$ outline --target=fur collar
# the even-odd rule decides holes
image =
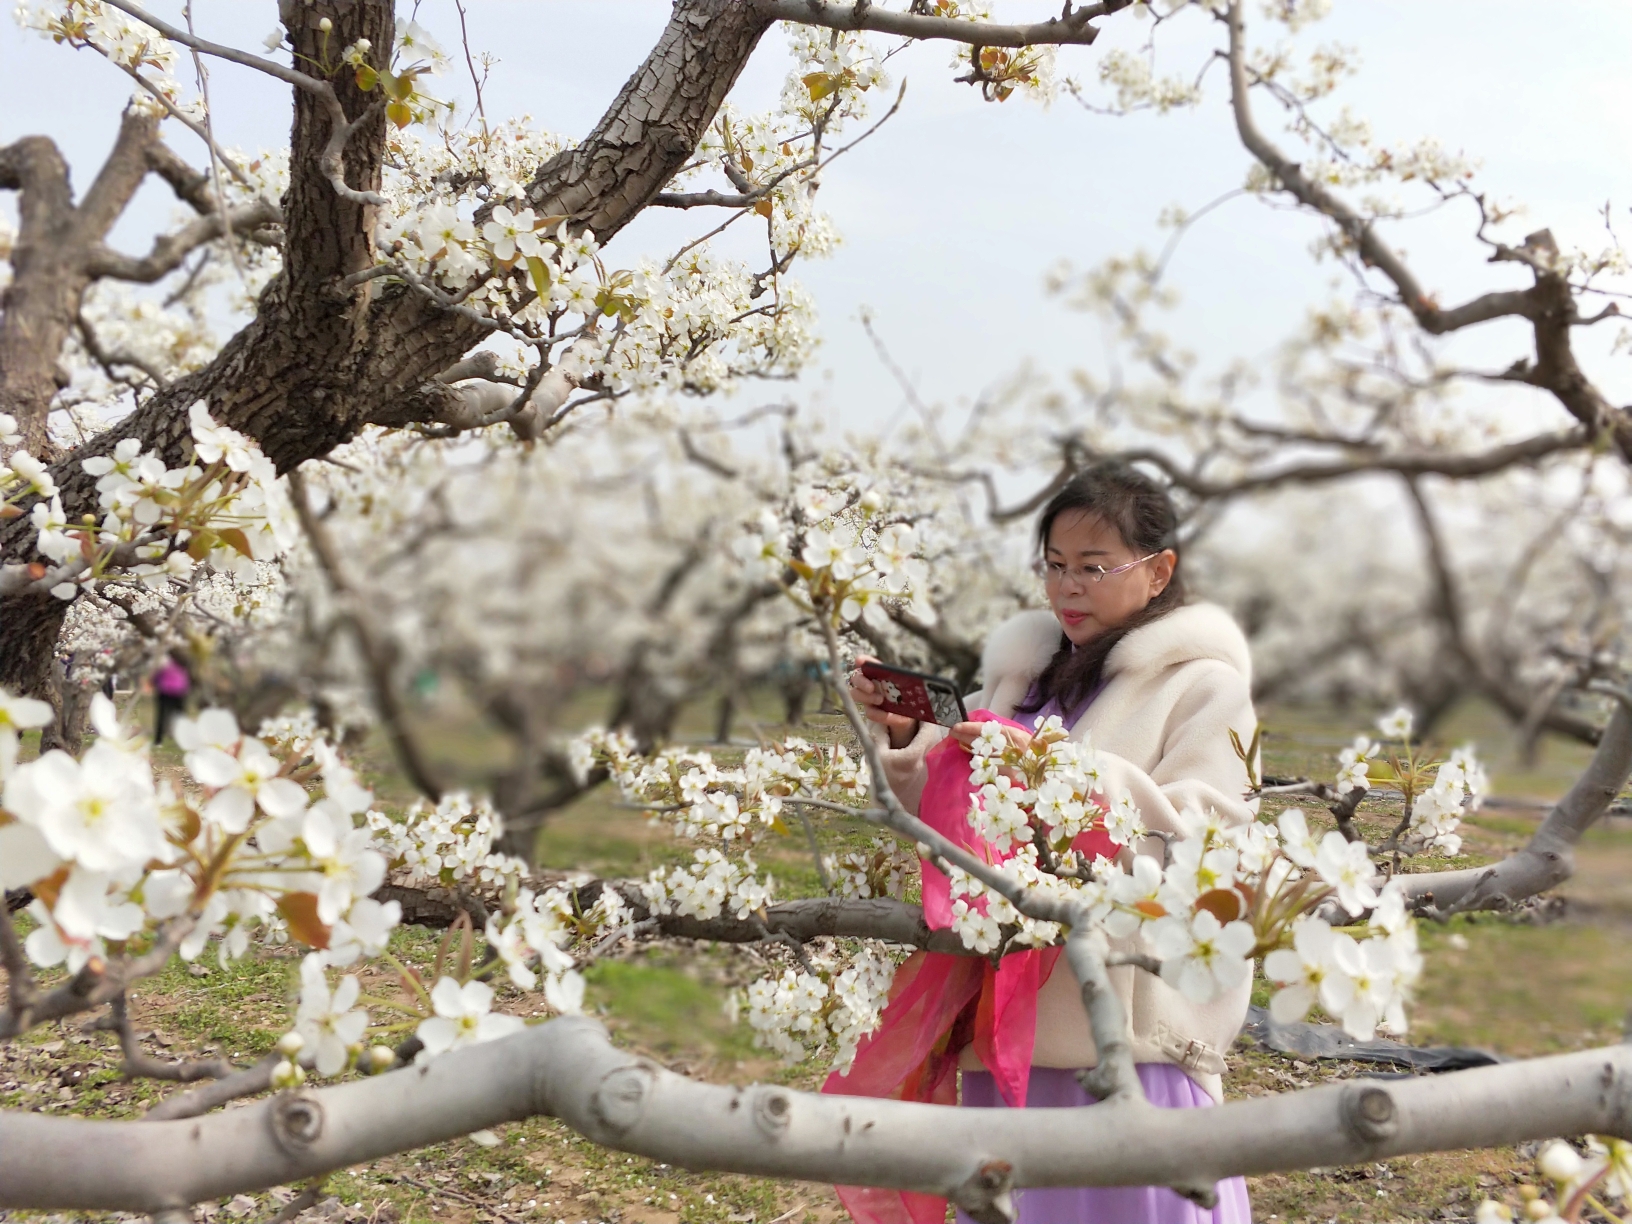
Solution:
[[[1112,650],[1104,667],[1107,678],[1124,673],[1153,673],[1194,660],[1218,660],[1236,669],[1250,685],[1251,661],[1246,639],[1228,612],[1212,603],[1196,603],[1182,606],[1154,622],[1129,633]],[[1005,689],[1028,684],[1042,671],[1058,647],[1062,631],[1051,611],[1045,609],[1022,612],[1003,623],[989,635],[982,657],[982,671],[986,693],[995,694],[1001,684]]]

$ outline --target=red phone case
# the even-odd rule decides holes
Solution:
[[[872,661],[861,664],[861,673],[882,687],[886,698],[882,708],[887,712],[902,715],[918,721],[950,726],[965,718],[961,700],[951,682],[939,677],[928,676]]]

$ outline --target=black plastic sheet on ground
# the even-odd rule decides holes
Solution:
[[[1337,1026],[1302,1022],[1284,1024],[1276,1023],[1265,1008],[1252,1006],[1241,1032],[1266,1048],[1305,1060],[1337,1059],[1405,1068],[1415,1071],[1442,1072],[1491,1065],[1502,1061],[1499,1056],[1484,1050],[1453,1046],[1418,1047],[1386,1039],[1358,1041]]]

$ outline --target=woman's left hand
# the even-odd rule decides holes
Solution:
[[[949,734],[966,748],[970,748],[983,731],[984,724],[979,722],[967,721],[953,725]],[[1022,751],[1027,747],[1033,738],[1032,734],[1019,728],[1005,725],[1003,731],[1013,747]]]

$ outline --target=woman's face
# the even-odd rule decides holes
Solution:
[[[1062,512],[1052,523],[1044,553],[1047,596],[1067,638],[1078,646],[1122,625],[1164,590],[1172,578],[1177,558],[1173,549],[1165,550],[1121,573],[1108,575],[1097,581],[1086,573],[1087,567],[1098,565],[1108,571],[1137,560],[1143,555],[1128,548],[1115,526],[1098,516],[1078,509]]]

